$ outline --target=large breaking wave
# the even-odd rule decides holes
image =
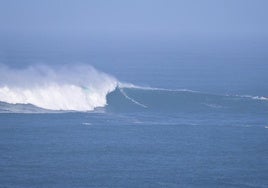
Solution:
[[[65,110],[86,111],[90,111],[97,107],[102,107],[106,105],[106,95],[117,87],[117,80],[113,77],[107,74],[103,73],[88,65],[68,66],[57,68],[52,68],[44,65],[36,66],[32,66],[25,69],[11,69],[2,65],[0,68],[0,101],[10,104],[30,104],[44,109],[53,110]]]
[[[99,71],[88,65],[68,66],[57,68],[53,68],[45,66],[32,66],[25,69],[11,69],[2,65],[0,68],[0,112],[36,113],[76,111],[89,111],[100,110],[108,112],[138,112],[142,111],[157,112],[202,112],[259,113],[268,113],[268,99],[265,97],[219,95],[188,90],[173,90],[157,88],[140,87],[130,84],[123,84],[114,77]]]

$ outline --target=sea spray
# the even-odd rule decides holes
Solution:
[[[38,107],[53,110],[65,110],[86,111],[90,111],[97,107],[102,107],[106,105],[106,95],[117,87],[117,80],[113,77],[105,73],[100,72],[90,65],[79,65],[73,66],[71,65],[58,68],[41,65],[28,67],[24,69],[12,69],[2,65],[0,67],[0,101],[13,104],[32,104]]]

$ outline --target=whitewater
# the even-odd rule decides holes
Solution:
[[[52,110],[65,110],[86,111],[90,111],[97,107],[102,107],[106,105],[106,95],[115,89],[119,82],[113,77],[97,70],[91,66],[87,65],[69,66],[57,68],[53,68],[43,65],[33,66],[23,69],[11,69],[2,65],[0,68],[0,101],[12,104],[31,104],[41,108]]]

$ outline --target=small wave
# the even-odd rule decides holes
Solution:
[[[209,107],[217,109],[222,108],[223,108],[223,106],[216,104],[209,104],[205,103],[203,104]]]
[[[85,125],[92,125],[92,123],[87,122],[85,122],[81,124]]]
[[[261,96],[262,97],[256,96],[251,98],[254,98],[252,99],[261,100],[268,100],[268,98]]]
[[[268,100],[268,98],[263,96],[258,96],[244,95],[236,95],[237,97],[248,98],[256,100]]]

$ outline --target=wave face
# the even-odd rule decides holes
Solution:
[[[219,112],[230,113],[254,113],[263,114],[268,113],[268,99],[264,97],[242,96],[233,96],[221,95],[197,92],[188,90],[172,90],[156,88],[127,87],[118,87],[115,91],[109,94],[107,98],[108,104],[106,108],[109,111],[129,112],[140,111],[163,112],[169,112],[167,113],[176,112],[194,112],[198,113],[209,112],[215,113]]]
[[[20,107],[19,109],[23,109],[28,112],[30,110],[31,113],[34,109],[30,104],[40,108],[35,108],[36,111],[40,111],[40,109],[54,110],[85,111],[90,111],[97,107],[103,107],[107,104],[106,97],[107,94],[115,89],[117,85],[117,80],[111,76],[98,71],[92,67],[87,65],[73,66],[69,66],[58,68],[53,68],[41,65],[39,66],[34,66],[18,70],[11,69],[1,65],[0,70],[0,91],[1,111],[16,111],[19,105],[13,106],[10,104],[25,104],[24,108]]]
[[[87,65],[69,66],[58,68],[53,68],[45,66],[34,66],[24,69],[16,70],[8,68],[2,65],[0,68],[0,113],[8,113],[12,112],[21,113],[42,113],[74,111],[89,111],[100,110],[108,112],[142,112],[146,111],[151,112],[200,112],[249,113],[260,113],[258,114],[268,113],[268,100],[266,97],[240,96],[229,96],[204,93],[187,90],[174,90],[155,88],[138,87],[134,85],[121,83],[111,76],[101,72],[92,67]]]

